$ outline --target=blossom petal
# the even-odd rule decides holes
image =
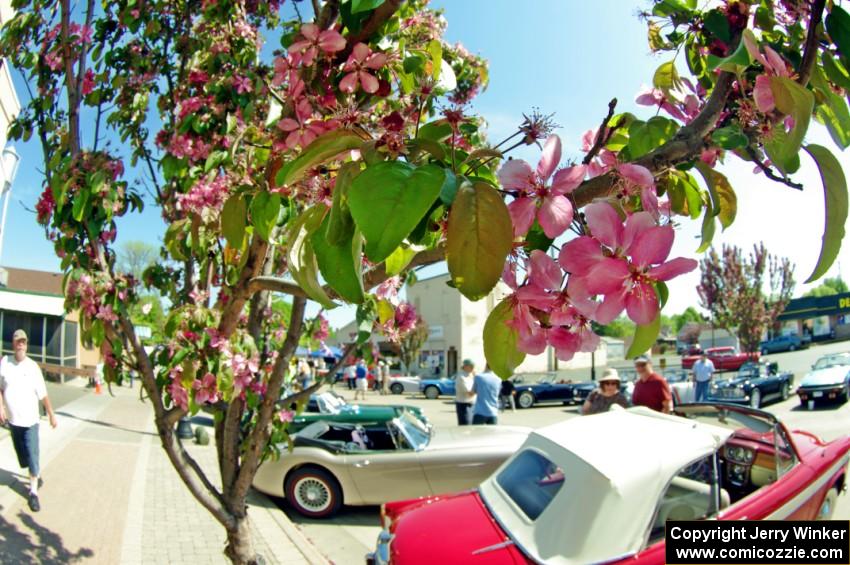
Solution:
[[[536,204],[534,200],[530,198],[522,197],[516,199],[508,205],[508,210],[510,214],[514,229],[514,237],[524,236],[530,229],[535,217],[536,211]]]
[[[544,144],[543,152],[539,161],[536,172],[539,177],[544,180],[548,179],[552,174],[560,161],[561,153],[561,142],[558,135],[551,135]]]
[[[557,195],[551,195],[544,198],[541,207],[537,216],[540,224],[547,237],[553,239],[562,234],[570,225],[573,219],[573,208],[571,203],[565,196]]]
[[[644,325],[653,321],[659,314],[660,310],[658,297],[654,287],[650,284],[644,282],[640,282],[634,286],[631,292],[626,295],[626,310],[630,319],[639,325]]]
[[[497,174],[499,181],[503,188],[510,190],[520,190],[524,191],[533,186],[534,182],[534,174],[529,164],[523,160],[519,159],[511,159],[504,164],[499,170]]]
[[[541,353],[545,350],[547,343],[547,331],[539,326],[535,326],[526,330],[521,329],[518,333],[517,346],[519,350],[531,355],[537,355]]]
[[[604,257],[603,253],[598,241],[591,237],[587,236],[581,236],[563,245],[560,252],[558,261],[563,269],[568,272],[573,274],[580,275],[586,274],[598,261]]]
[[[775,51],[771,47],[766,45],[764,50],[768,65],[766,67],[778,76],[787,76],[787,68],[784,59]]]
[[[636,235],[634,240],[628,251],[633,263],[642,268],[662,263],[666,260],[671,250],[675,235],[672,225],[658,226],[650,228]]]
[[[339,51],[345,48],[346,42],[345,38],[335,30],[325,30],[320,34],[318,44],[323,51],[330,53]]]
[[[692,259],[679,257],[666,262],[650,270],[648,274],[652,279],[660,281],[667,281],[675,277],[685,273],[690,272],[697,268],[698,262]]]
[[[763,74],[756,77],[755,84],[753,91],[753,96],[757,107],[761,112],[766,113],[771,112],[775,107],[775,101],[770,83],[770,77]]]
[[[571,359],[579,348],[580,344],[579,336],[563,327],[557,327],[550,329],[548,337],[549,343],[555,350],[556,355],[558,359],[565,360]]]
[[[365,62],[365,67],[372,69],[378,69],[382,67],[386,64],[387,58],[386,54],[380,53],[373,53]]]
[[[379,82],[376,77],[364,71],[360,71],[359,76],[361,85],[364,91],[371,94],[376,92],[379,88]]]
[[[618,171],[622,177],[640,186],[654,186],[655,184],[654,177],[647,167],[627,163],[617,166]]]
[[[643,209],[651,214],[655,218],[659,217],[659,202],[655,188],[651,187],[644,187],[641,191],[641,200]]]
[[[518,300],[524,305],[530,306],[540,310],[549,311],[553,306],[553,304],[557,297],[549,293],[546,289],[534,284],[528,284],[518,289],[515,294]]]
[[[356,72],[351,72],[344,77],[340,83],[340,89],[344,92],[350,93],[355,91],[357,85],[358,73]]]
[[[591,301],[590,298],[591,294],[587,289],[587,279],[584,277],[576,275],[570,275],[567,284],[567,292],[571,301],[575,302],[580,300],[583,301]]]
[[[637,235],[645,231],[650,228],[657,226],[655,218],[648,212],[643,211],[632,214],[626,219],[623,232],[622,245],[625,249],[629,248]]]
[[[613,249],[621,246],[623,226],[619,215],[612,205],[606,202],[595,202],[585,207],[584,212],[587,223],[593,237],[604,244]]]
[[[622,312],[625,308],[625,300],[626,294],[625,290],[622,292],[614,293],[607,295],[597,309],[595,315],[594,320],[601,325],[607,325],[616,319]]]
[[[516,279],[516,263],[513,261],[506,261],[501,277],[502,281],[512,289],[516,290],[518,286]]]
[[[319,35],[319,29],[317,25],[312,23],[307,23],[302,25],[300,31],[302,35],[306,38],[310,40],[315,40]]]
[[[576,165],[556,172],[553,181],[551,188],[551,193],[562,194],[570,193],[582,183],[587,173],[587,165]]]
[[[592,294],[603,294],[605,295],[616,292],[622,288],[625,282],[630,276],[630,271],[628,265],[624,260],[612,257],[606,257],[596,263],[586,276],[587,282],[586,286],[588,291]]]
[[[593,352],[598,348],[600,341],[600,336],[591,330],[582,328],[579,333],[579,351],[586,352]]]
[[[747,34],[743,34],[742,39],[744,42],[745,47],[751,57],[760,63],[766,68],[768,68],[768,63],[764,56],[762,55],[753,35]]]
[[[353,48],[351,56],[358,62],[363,62],[367,58],[371,51],[369,47],[365,44],[359,41]]]
[[[556,290],[560,290],[563,276],[563,273],[557,263],[543,251],[539,250],[534,250],[531,254],[529,262],[529,269],[530,273],[529,278],[531,284],[545,289]]]

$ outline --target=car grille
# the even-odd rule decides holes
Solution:
[[[743,396],[742,392],[738,389],[719,389],[713,392],[712,396],[719,398],[742,398]]]

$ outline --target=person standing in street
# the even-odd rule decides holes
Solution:
[[[715,367],[712,361],[708,358],[706,353],[702,352],[699,360],[695,362],[692,369],[695,383],[695,402],[702,402],[706,399],[710,382],[715,371]]]
[[[368,370],[363,360],[360,360],[357,364],[355,370],[355,393],[354,398],[355,402],[359,398],[365,400],[368,387]]]
[[[486,366],[485,372],[475,375],[473,383],[472,393],[476,395],[474,404],[472,425],[477,425],[481,424],[494,425],[498,424],[499,402],[499,397],[501,389],[501,379],[490,371],[489,366]]]
[[[41,401],[48,415],[50,425],[55,429],[57,422],[47,392],[42,372],[36,363],[27,356],[27,335],[21,328],[13,333],[13,343],[14,355],[11,359],[4,356],[0,361],[0,424],[4,424],[8,421],[16,454],[21,468],[28,468],[30,482],[29,507],[34,512],[38,512],[40,508],[38,489],[40,485],[39,446],[39,401]]]
[[[472,422],[472,408],[477,396],[472,392],[475,378],[474,363],[471,359],[464,359],[462,363],[462,369],[455,378],[456,398],[455,402],[458,426],[470,425]]]
[[[648,357],[640,356],[635,359],[634,363],[638,378],[633,390],[632,401],[633,406],[645,406],[657,411],[670,414],[672,410],[672,396],[669,385],[665,379],[652,370],[652,365]]]

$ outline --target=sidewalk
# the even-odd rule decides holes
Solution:
[[[41,424],[41,462],[44,485],[40,490],[41,512],[32,514],[27,505],[28,479],[19,469],[8,432],[0,429],[0,563],[184,564],[229,564],[222,552],[225,542],[224,530],[188,492],[162,450],[154,428],[150,404],[138,401],[138,389],[116,388],[114,397],[89,393],[57,410],[58,428],[52,430],[45,419]],[[256,549],[268,563],[295,564],[329,563],[269,499],[253,491],[248,501]],[[207,472],[214,485],[218,482],[215,447],[189,444],[187,450]]]

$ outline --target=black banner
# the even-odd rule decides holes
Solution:
[[[666,564],[695,565],[710,564],[765,565],[783,564],[844,565],[850,564],[850,522],[844,521],[668,521],[666,527]]]

